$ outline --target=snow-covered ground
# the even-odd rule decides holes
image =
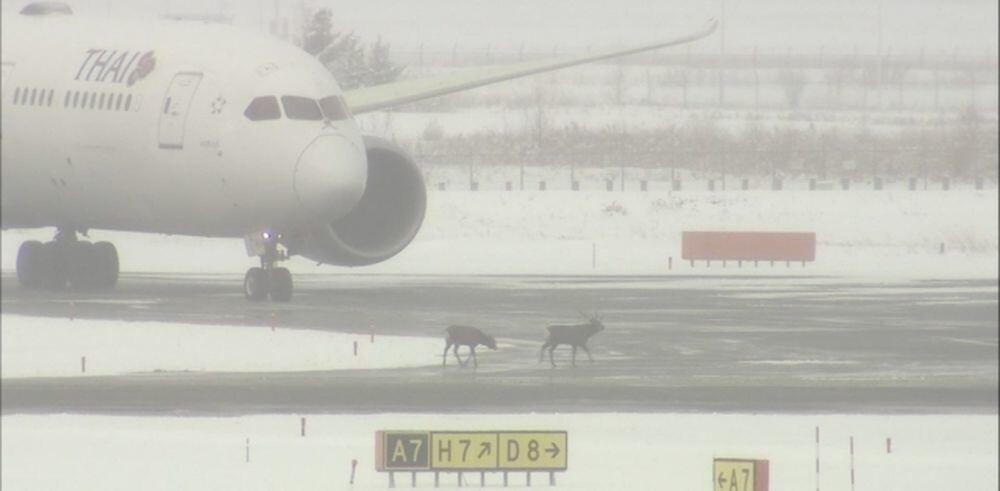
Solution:
[[[284,328],[278,319],[273,320],[274,327],[203,325],[157,322],[132,322],[108,320],[42,318],[3,314],[0,318],[2,325],[2,378],[113,375],[149,372],[276,372],[351,369],[370,369],[433,365],[441,362],[439,356],[443,339],[337,333]],[[346,330],[364,331],[365,326],[333,326]]]
[[[855,490],[997,490],[997,415],[919,415],[517,414],[383,414],[370,415],[270,414],[217,418],[7,414],[2,417],[2,488],[6,490],[137,489],[385,489],[388,478],[373,471],[374,432],[381,429],[495,430],[552,429],[569,431],[569,471],[557,477],[560,489],[583,490],[710,489],[713,456],[769,459],[772,491],[813,489],[816,484],[814,428],[820,427],[820,489],[850,490],[849,438],[855,437]],[[391,261],[351,273],[510,274],[813,274],[868,276],[877,279],[964,277],[997,278],[997,191],[785,191],[779,192],[431,191],[425,228],[412,246]],[[407,339],[405,347],[389,336],[343,335],[275,328],[39,319],[7,315],[2,317],[3,378],[79,374],[82,356],[87,358],[87,375],[156,371],[281,371],[428,365],[439,363],[440,339]],[[752,267],[690,265],[679,260],[680,231],[689,230],[812,230],[818,234],[817,263]],[[169,237],[95,231],[91,239],[116,241],[125,271],[240,274],[248,263],[240,240]],[[3,232],[3,271],[13,271],[18,244],[25,238],[49,239],[51,230]],[[293,260],[294,274],[345,270]],[[488,489],[503,489],[500,475],[488,475]],[[351,460],[359,462],[354,486],[348,484]],[[456,475],[442,476],[443,487],[456,487]],[[307,417],[307,437],[300,436],[300,417]],[[478,487],[478,476],[469,474],[465,485]],[[511,485],[522,487],[524,476],[512,475]],[[397,486],[407,487],[409,475],[397,476]],[[422,475],[420,487],[432,486],[432,476]],[[546,485],[546,475],[535,475],[533,483]]]
[[[319,265],[298,257],[289,262],[294,274],[350,272],[354,274],[723,274],[840,275],[877,278],[996,278],[998,263],[998,197],[996,188],[988,190],[917,191],[733,191],[729,192],[687,191],[614,192],[600,191],[530,191],[430,192],[424,227],[412,244],[396,257],[371,267],[350,269]],[[117,244],[124,272],[241,273],[250,265],[241,240],[193,238],[93,231],[93,240],[111,240]],[[686,230],[813,231],[817,235],[817,259],[814,263],[785,265],[720,263],[691,265],[681,259],[681,233]],[[2,232],[2,270],[14,271],[17,248],[24,239],[51,240],[52,229]],[[548,179],[554,189],[562,179],[559,170],[530,175],[527,186],[537,186],[537,179]],[[482,189],[499,188],[503,180],[517,177],[497,175],[482,178]],[[598,186],[596,179],[582,186]]]
[[[4,490],[66,490],[75,489],[132,490],[221,489],[244,490],[285,489],[324,489],[382,490],[388,488],[388,476],[374,471],[375,430],[566,430],[568,434],[568,471],[557,475],[557,490],[713,490],[712,458],[753,458],[770,460],[770,491],[800,491],[808,489],[874,491],[992,491],[998,489],[997,415],[931,415],[915,416],[812,415],[582,414],[486,414],[260,415],[219,418],[181,418],[59,415],[3,415],[2,486]],[[503,489],[501,474],[487,474],[485,489]],[[479,473],[465,473],[465,486],[479,489]],[[441,475],[442,488],[457,488],[457,475]],[[534,474],[533,486],[548,488],[547,474]],[[433,487],[433,475],[418,475],[419,488]],[[511,487],[524,488],[523,474],[510,474]],[[408,473],[397,474],[397,488],[410,488]],[[854,486],[851,482],[850,437],[854,437]],[[354,485],[349,484],[352,459],[358,461]],[[816,473],[816,427],[819,431],[819,477]],[[306,417],[306,437],[300,436],[302,417]]]

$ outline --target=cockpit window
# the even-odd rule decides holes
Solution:
[[[244,113],[247,118],[253,121],[270,120],[280,119],[281,113],[277,100],[274,96],[260,96],[252,100],[246,109]]]
[[[351,118],[350,113],[346,105],[340,96],[328,96],[319,101],[324,117],[333,121],[346,120]]]
[[[282,96],[281,100],[286,115],[289,119],[298,120],[322,120],[323,116],[319,106],[315,100],[304,97],[296,96]]]

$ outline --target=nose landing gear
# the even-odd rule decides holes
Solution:
[[[119,261],[115,246],[107,241],[94,243],[78,240],[75,230],[59,229],[53,241],[44,244],[38,241],[26,241],[20,246],[17,257],[17,277],[22,287],[29,289],[39,289],[58,290],[67,286],[79,290],[88,290],[111,289],[116,285],[119,273]]]
[[[292,299],[293,285],[290,271],[286,268],[276,266],[277,262],[288,258],[286,253],[277,248],[280,235],[266,232],[258,235],[254,234],[245,238],[248,252],[252,255],[259,255],[262,266],[250,268],[245,275],[244,284],[244,292],[247,299],[253,302],[262,302],[270,295],[271,300],[277,302],[288,302]]]

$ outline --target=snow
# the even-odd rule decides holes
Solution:
[[[619,275],[624,274],[719,275],[831,275],[888,279],[913,278],[996,278],[998,266],[998,190],[954,189],[950,191],[663,191],[663,182],[650,182],[651,191],[592,191],[603,183],[603,173],[581,178],[583,191],[435,191],[437,182],[468,186],[468,169],[439,167],[428,169],[428,208],[423,228],[409,248],[388,261],[368,267],[351,269],[319,265],[298,257],[288,263],[296,276],[316,273],[474,275],[488,274]],[[172,272],[199,275],[217,273],[242,274],[250,264],[240,239],[210,239],[92,231],[92,240],[112,240],[119,249],[123,272]],[[686,230],[812,231],[817,235],[817,260],[807,264],[691,263],[681,260],[681,233]],[[2,232],[2,269],[7,273],[15,270],[17,247],[26,239],[51,240],[52,229]],[[568,168],[532,168],[525,187],[537,189],[537,180],[547,180],[551,188],[568,187]],[[501,189],[504,181],[519,178],[512,167],[480,176],[482,189]],[[635,188],[639,170],[627,169],[627,188]],[[704,186],[705,181],[685,180],[685,189]]]
[[[771,491],[800,491],[806,489],[877,491],[997,490],[997,415],[898,415],[645,414],[581,413],[577,414],[392,414],[346,415],[298,414],[203,418],[54,415],[3,415],[2,486],[5,490],[133,489],[158,490],[191,489],[330,489],[379,490],[388,488],[388,476],[374,471],[374,433],[378,430],[564,430],[568,432],[568,471],[556,475],[558,489],[581,490],[712,489],[712,458],[749,458],[769,460]],[[487,474],[485,489],[503,489],[501,474]],[[465,486],[479,489],[479,473],[465,473]],[[443,474],[440,487],[456,488],[457,475]],[[396,475],[397,487],[410,488],[408,472]],[[510,474],[511,487],[524,487],[524,474]],[[850,440],[853,436],[855,486],[851,486]],[[420,474],[418,487],[432,487],[433,475]],[[535,473],[533,485],[548,487],[546,474]],[[359,461],[353,487],[349,483],[352,459]],[[300,436],[301,418],[306,418],[306,436]],[[816,473],[817,449],[820,462],[819,477]]]
[[[338,333],[282,328],[278,319],[273,320],[275,326],[250,326],[200,325],[178,323],[77,319],[57,319],[1,314],[0,321],[2,325],[2,378],[88,376],[100,376],[147,372],[284,372],[295,371],[392,368],[434,365],[441,360],[428,354],[440,352],[443,339]],[[333,326],[342,331],[353,329],[363,333],[366,326]],[[359,350],[354,354],[355,342]],[[82,372],[84,359],[86,372]]]

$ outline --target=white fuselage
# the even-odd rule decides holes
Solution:
[[[251,101],[262,96],[293,96],[316,100],[342,94],[340,88],[326,69],[306,53],[283,42],[221,25],[176,21],[118,23],[69,15],[4,15],[2,26],[2,221],[3,228],[60,227],[78,230],[106,229],[237,238],[261,230],[297,231],[338,219],[352,209],[364,193],[367,171],[364,145],[353,119],[291,119],[282,107],[281,118],[252,121],[244,113]]]

